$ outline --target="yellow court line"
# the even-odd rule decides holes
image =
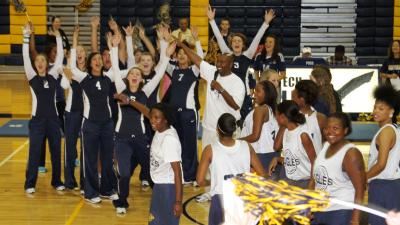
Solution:
[[[4,165],[7,162],[14,156],[20,152],[27,144],[28,146],[29,140],[28,140],[25,142],[15,150],[8,156],[3,160],[0,163],[0,167]]]
[[[84,204],[84,200],[82,198],[79,203],[76,206],[73,212],[68,219],[65,224],[66,225],[72,225],[72,224],[75,220]]]

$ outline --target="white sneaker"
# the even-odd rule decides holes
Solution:
[[[183,182],[183,186],[186,187],[192,186],[192,182]]]
[[[28,194],[32,194],[35,193],[35,188],[28,188],[24,191]]]
[[[208,192],[205,193],[199,196],[197,196],[195,200],[200,203],[211,201],[211,194]]]
[[[80,190],[80,194],[83,195],[85,194],[84,190]]]
[[[149,187],[150,185],[150,184],[147,180],[143,180],[141,183],[141,186],[144,187]]]
[[[127,211],[126,208],[121,207],[117,207],[116,209],[116,213],[119,214],[126,214]]]
[[[65,186],[63,185],[59,185],[61,186],[57,186],[55,189],[58,191],[64,191],[65,190]]]
[[[92,203],[93,204],[97,204],[101,202],[101,198],[99,197],[95,197],[90,199],[85,198],[86,201]]]
[[[101,195],[99,196],[102,198],[112,200],[118,200],[119,199],[118,194],[113,194],[109,196]]]

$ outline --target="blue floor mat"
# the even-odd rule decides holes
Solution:
[[[0,127],[0,137],[28,137],[29,135],[29,127],[28,129],[29,120],[11,120],[8,122]]]

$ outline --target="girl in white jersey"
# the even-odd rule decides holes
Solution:
[[[283,157],[275,157],[271,162],[269,168],[269,175],[272,175],[278,163],[280,163],[284,165],[287,181],[290,184],[304,188],[308,186],[311,174],[313,162],[316,157],[316,152],[310,135],[307,127],[305,124],[305,117],[300,111],[298,106],[293,100],[286,100],[279,104],[277,108],[277,120],[282,129],[284,127],[283,135],[278,138],[277,139],[274,144],[274,149],[282,149],[283,153]]]
[[[326,122],[326,116],[321,113],[317,112],[312,106],[316,101],[318,97],[318,87],[313,81],[309,80],[301,80],[296,84],[295,88],[292,92],[292,99],[298,104],[301,113],[305,115],[306,121],[306,125],[310,134],[312,138],[316,153],[319,153],[322,148],[323,139],[322,135],[322,131],[325,126]]]
[[[207,146],[203,151],[197,174],[197,181],[200,186],[206,186],[209,182],[205,179],[209,166],[211,171],[211,196],[212,194],[208,225],[219,225],[224,222],[224,211],[222,201],[223,181],[232,177],[238,174],[249,172],[251,167],[255,170],[258,175],[264,176],[265,172],[253,148],[247,142],[233,139],[233,134],[236,129],[236,120],[234,116],[228,113],[225,113],[218,118],[217,131],[219,137],[219,141]]]
[[[244,140],[250,143],[254,149],[264,168],[267,169],[270,163],[273,158],[279,156],[279,153],[275,152],[273,148],[274,140],[278,130],[278,124],[275,118],[276,102],[277,93],[273,84],[268,81],[262,81],[256,85],[255,92],[255,101],[257,105],[247,116],[244,122],[240,140]]]
[[[150,111],[150,122],[155,134],[152,141],[150,155],[150,173],[154,184],[150,208],[150,218],[149,225],[178,225],[180,217],[182,213],[182,198],[183,194],[181,158],[181,144],[177,132],[172,125],[174,122],[174,112],[166,105],[162,103],[156,103]]]
[[[327,126],[324,130],[325,139],[327,140],[324,145],[322,150],[318,155],[314,163],[313,176],[311,181],[310,188],[314,188],[318,190],[326,191],[333,198],[348,202],[362,203],[365,190],[365,168],[363,158],[361,153],[354,145],[345,139],[351,132],[351,120],[345,113],[334,113],[328,119]],[[313,225],[322,224],[328,225],[359,224],[360,220],[360,211],[351,209],[336,204],[332,204],[323,212],[318,212],[314,214]]]
[[[399,193],[400,187],[400,170],[399,166],[400,160],[400,135],[396,125],[396,117],[399,112],[399,95],[392,86],[385,85],[377,88],[374,92],[375,102],[373,113],[374,121],[378,122],[380,129],[374,137],[371,143],[367,177],[369,183],[368,198],[369,204],[377,205],[390,210],[400,210],[400,197]],[[372,225],[385,224],[384,219],[369,214],[369,223]]]

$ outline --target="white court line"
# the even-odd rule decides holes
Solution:
[[[0,167],[1,167],[7,162],[14,156],[20,152],[29,142],[29,140],[28,140],[16,149],[8,156],[5,159],[0,162]]]

